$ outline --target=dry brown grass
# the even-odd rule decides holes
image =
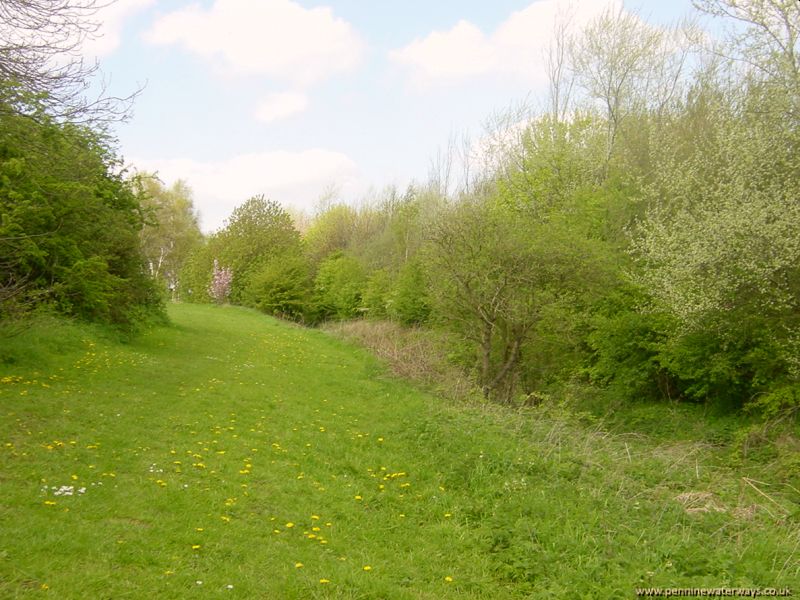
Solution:
[[[385,362],[393,374],[399,377],[411,380],[435,391],[440,395],[450,399],[466,399],[477,393],[476,387],[457,366],[447,360],[447,341],[443,334],[417,328],[409,328],[390,321],[355,320],[342,322],[332,322],[323,326],[324,330],[338,337],[364,346]]]

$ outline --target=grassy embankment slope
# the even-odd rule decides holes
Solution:
[[[117,598],[591,598],[634,597],[635,586],[793,586],[800,591],[800,535],[796,473],[768,483],[756,478],[758,464],[730,465],[731,450],[688,437],[666,440],[643,435],[612,435],[568,416],[548,413],[538,417],[450,404],[385,375],[381,366],[366,353],[322,333],[290,326],[243,309],[205,306],[173,306],[173,326],[156,329],[132,343],[121,344],[92,330],[64,324],[33,328],[0,347],[0,597]]]

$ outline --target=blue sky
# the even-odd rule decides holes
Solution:
[[[167,185],[180,178],[189,183],[206,232],[220,227],[233,208],[252,195],[262,193],[290,207],[312,211],[318,197],[333,188],[342,200],[353,202],[386,185],[406,186],[412,179],[425,180],[433,156],[454,135],[480,136],[482,125],[490,115],[526,100],[535,104],[544,94],[541,53],[547,45],[556,15],[571,10],[576,23],[587,22],[607,6],[609,0],[425,0],[329,0],[121,0],[101,14],[103,36],[87,44],[85,55],[98,58],[113,93],[125,94],[146,83],[130,121],[115,127],[123,157],[139,169],[156,170]],[[661,26],[692,12],[690,0],[642,0],[623,4],[653,25]]]

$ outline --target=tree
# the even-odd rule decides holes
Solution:
[[[12,316],[19,307],[35,308],[47,303],[61,312],[89,320],[109,323],[132,330],[149,315],[159,314],[162,309],[161,298],[146,273],[138,238],[144,219],[137,190],[125,176],[106,139],[88,127],[56,122],[33,97],[26,95],[17,100],[26,102],[20,115],[6,105],[0,130],[0,264],[4,265],[0,285],[6,301],[0,308],[0,317]]]
[[[142,188],[142,205],[148,221],[139,235],[150,275],[161,282],[176,300],[178,294],[180,274],[187,259],[194,249],[201,243],[202,237],[198,224],[198,216],[193,205],[191,189],[182,181],[177,181],[170,188],[166,188],[154,175],[142,174],[138,180]]]
[[[760,0],[745,2],[733,0],[694,0],[695,7],[710,15],[727,19],[730,26],[728,30],[727,48],[713,49],[737,64],[744,66],[746,75],[754,80],[767,83],[772,92],[784,97],[789,101],[789,111],[796,120],[800,115],[800,4],[795,0]]]
[[[571,45],[570,59],[577,83],[591,100],[599,102],[604,110],[606,123],[606,163],[610,160],[620,128],[627,115],[642,111],[649,107],[661,111],[676,94],[691,47],[686,32],[687,26],[676,27],[669,31],[658,29],[648,25],[620,5],[617,9],[609,8],[591,23]]]
[[[276,202],[259,195],[251,198],[235,209],[223,229],[212,237],[211,243],[217,250],[219,260],[232,269],[235,274],[231,288],[231,301],[244,303],[250,276],[267,263],[278,257],[298,254],[300,250],[300,237],[294,226],[290,215]]]
[[[233,273],[231,269],[226,267],[221,267],[215,258],[211,276],[211,281],[209,285],[208,292],[209,296],[218,304],[226,302],[231,290],[231,285],[233,278]]]
[[[87,64],[80,54],[83,43],[97,34],[99,27],[98,12],[116,0],[3,0],[0,4],[0,79],[11,84],[3,87],[0,92],[6,103],[3,108],[19,107],[20,94],[24,92],[33,94],[45,102],[49,113],[67,121],[97,122],[125,118],[136,92],[127,98],[106,97],[102,94],[92,101],[84,96],[89,81],[98,71],[98,64]]]
[[[554,213],[545,221],[536,221],[521,211],[509,207],[495,198],[473,198],[464,199],[441,213],[432,228],[429,247],[425,255],[430,274],[432,303],[436,315],[475,349],[477,380],[485,396],[509,401],[513,394],[525,344],[535,334],[545,308],[568,298],[574,299],[596,287],[601,273],[591,245],[577,232],[571,230],[569,220]]]
[[[653,306],[669,315],[675,323],[662,350],[662,363],[682,381],[684,395],[700,401],[724,399],[740,406],[760,397],[769,398],[775,389],[797,388],[800,377],[800,229],[800,160],[797,155],[798,135],[777,112],[754,110],[753,101],[763,107],[763,88],[758,84],[730,91],[700,104],[705,116],[705,127],[697,128],[693,144],[685,144],[679,119],[657,146],[661,152],[655,183],[647,190],[650,209],[635,232],[634,245],[640,268],[633,279],[651,294]]]
[[[317,215],[313,222],[306,232],[304,238],[306,242],[306,251],[312,259],[318,262],[335,252],[346,250],[351,241],[355,231],[358,215],[352,207],[341,204],[336,204],[326,208],[323,212]]]
[[[364,269],[357,260],[342,253],[334,253],[320,264],[315,281],[315,293],[320,314],[323,318],[329,316],[341,319],[353,318],[360,313],[362,296],[366,287],[367,279]]]

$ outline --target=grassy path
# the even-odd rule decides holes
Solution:
[[[506,417],[448,406],[382,374],[380,366],[366,354],[318,332],[287,326],[244,309],[178,305],[171,308],[174,327],[161,328],[126,346],[83,334],[62,338],[63,355],[32,367],[3,368],[0,384],[0,598],[48,595],[55,598],[633,598],[635,586],[790,586],[800,581],[797,519],[775,509],[743,518],[726,509],[688,512],[675,496],[710,487],[728,476],[720,467],[675,467],[676,455],[654,453],[634,440],[620,441],[558,421],[514,423]],[[734,498],[723,490],[713,499],[723,507]]]

